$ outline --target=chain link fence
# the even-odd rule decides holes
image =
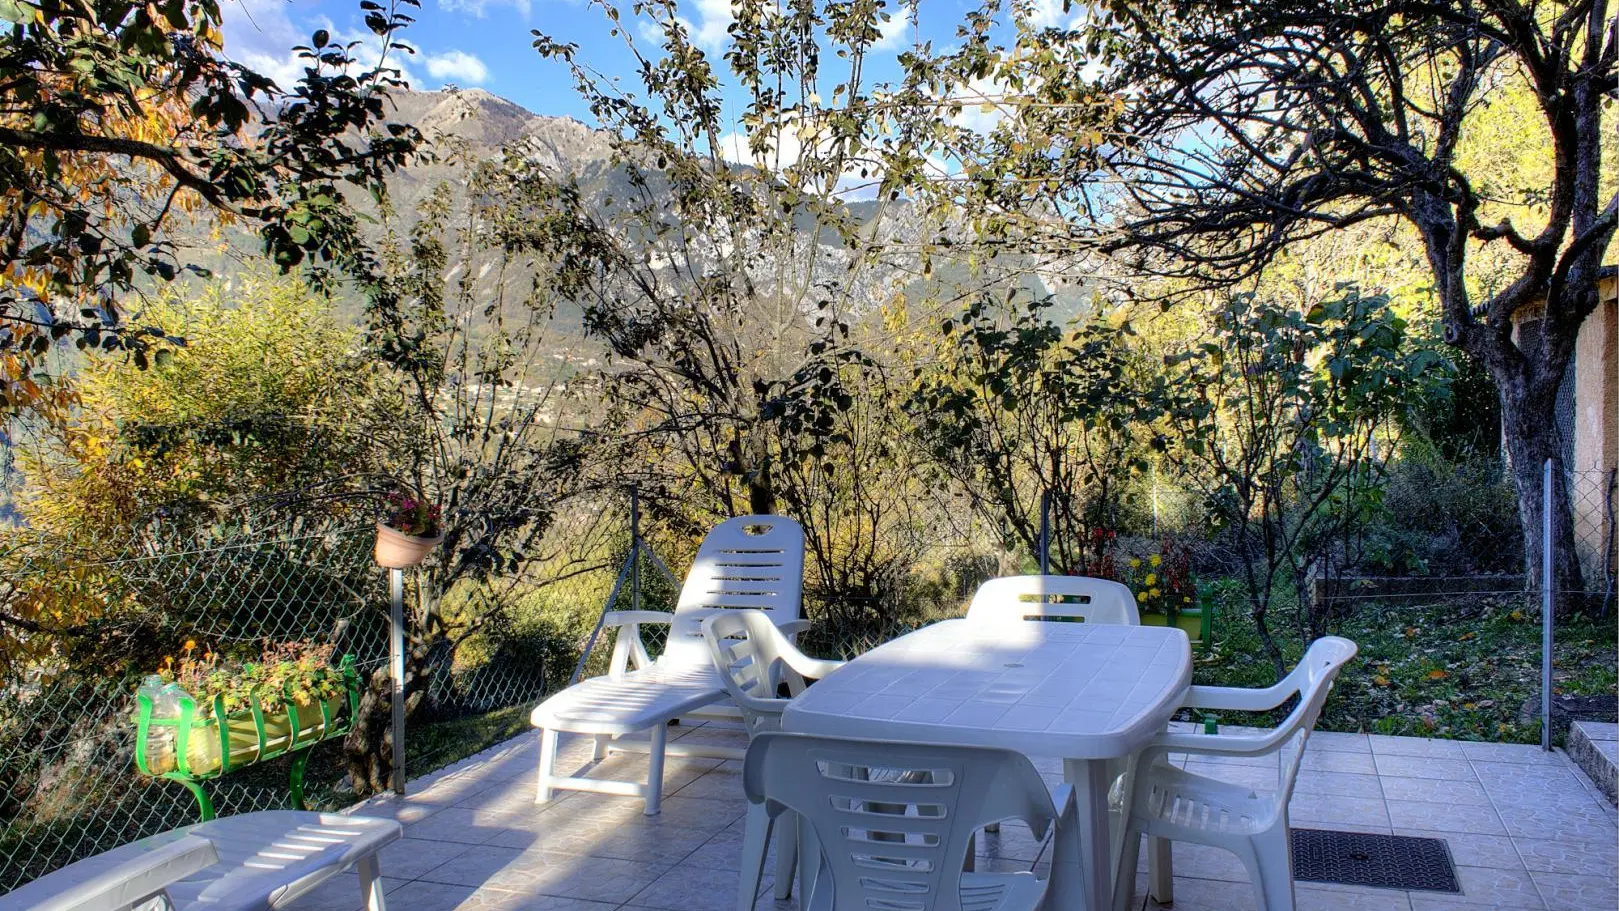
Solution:
[[[91,542],[66,542],[26,529],[0,530],[0,780],[0,894],[66,864],[144,836],[197,821],[198,806],[182,785],[139,775],[134,764],[136,691],[142,679],[193,642],[195,651],[296,642],[333,646],[334,655],[352,655],[363,680],[388,662],[388,592],[386,574],[372,562],[374,508],[352,503],[313,510],[275,508],[209,525],[164,520]],[[431,647],[426,698],[407,724],[407,775],[413,778],[522,732],[533,704],[567,675],[584,638],[579,629],[599,611],[628,536],[624,516],[609,504],[580,504],[561,512],[542,549],[547,557],[499,590],[487,588],[446,598],[445,611],[465,613],[468,601],[480,598],[477,633]],[[220,816],[287,805],[290,755],[241,769],[204,784]],[[352,801],[341,740],[314,745],[305,780],[310,806],[335,809]]]

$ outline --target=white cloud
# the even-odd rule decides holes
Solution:
[[[906,3],[900,9],[891,11],[889,21],[878,23],[881,36],[873,48],[885,50],[898,48],[914,35],[914,27],[916,23],[916,8]]]
[[[694,23],[688,20],[682,20],[691,34],[693,42],[704,49],[716,52],[722,50],[729,39],[728,28],[734,20],[733,0],[696,0],[694,7],[698,15],[698,20]]]
[[[1081,11],[1083,4],[1077,0],[1073,0],[1067,13],[1063,11],[1064,0],[1035,0],[1030,16],[1030,24],[1038,28],[1058,28],[1073,29],[1083,22],[1084,16]]]
[[[529,18],[531,11],[531,0],[439,0],[439,6],[443,11],[467,13],[477,18],[485,18],[490,7],[509,5],[525,20]]]
[[[434,79],[476,85],[487,81],[489,74],[487,66],[476,56],[459,50],[452,50],[445,53],[427,56],[422,60],[429,75]]]
[[[364,28],[352,31],[337,27],[330,19],[318,13],[316,3],[311,0],[231,0],[222,6],[225,56],[275,80],[283,88],[291,88],[301,77],[309,62],[296,56],[291,48],[309,44],[314,29],[327,29],[332,44],[358,43],[351,52],[355,62],[350,72],[360,72],[374,67],[382,54],[382,39]],[[475,55],[453,49],[445,52],[414,54],[402,47],[390,51],[385,64],[399,71],[412,88],[430,88],[448,81],[477,85],[489,80],[488,67]],[[413,69],[418,64],[426,69],[427,80]]]

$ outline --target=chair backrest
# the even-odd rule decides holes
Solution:
[[[974,595],[966,615],[969,621],[994,623],[1050,619],[1139,626],[1140,620],[1135,597],[1125,585],[1108,580],[1078,576],[1028,575],[992,579],[982,584]]]
[[[1277,800],[1284,804],[1289,801],[1307,740],[1322,710],[1335,678],[1344,666],[1358,651],[1358,647],[1352,640],[1331,636],[1315,640],[1282,685],[1298,691],[1298,703],[1278,727],[1286,739],[1279,752],[1280,768]]]
[[[802,906],[840,911],[961,911],[960,880],[973,833],[985,825],[1011,819],[1023,820],[1042,838],[1057,814],[1045,784],[1027,758],[1012,751],[970,747],[835,739],[779,732],[759,734],[748,748],[743,786],[750,802],[765,804],[772,815],[792,809],[812,828],[823,854],[814,892]]]
[[[781,716],[790,700],[779,695],[781,685],[785,682],[792,697],[798,695],[806,686],[805,680],[786,661],[784,654],[792,645],[766,614],[750,609],[712,614],[701,626],[713,661],[728,692],[741,711],[750,737],[763,732],[780,730]]]
[[[714,613],[739,609],[764,610],[776,625],[801,618],[804,539],[801,527],[793,519],[770,515],[751,515],[726,520],[710,531],[701,545],[682,588],[661,662],[708,665],[711,660],[701,629],[702,621]]]

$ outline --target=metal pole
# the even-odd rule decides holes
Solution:
[[[394,792],[399,795],[405,795],[405,753],[404,730],[405,725],[404,674],[405,626],[403,604],[403,570],[393,567],[390,571],[391,604],[390,657],[390,675],[392,683],[392,782]]]
[[[1049,491],[1042,493],[1041,506],[1041,520],[1039,566],[1041,575],[1049,575],[1050,525],[1050,500]]]
[[[1542,676],[1542,747],[1548,752],[1551,748],[1552,727],[1553,633],[1554,618],[1553,523],[1553,460],[1547,459],[1544,465],[1543,477],[1542,608],[1543,641]]]
[[[639,513],[638,490],[632,486],[630,493],[630,501],[632,540],[631,559],[633,563],[631,582],[631,610],[641,610],[640,562],[641,538],[639,531]]]
[[[1151,492],[1152,514],[1152,533],[1154,538],[1158,537],[1159,515],[1159,493],[1156,472],[1156,465],[1154,464],[1151,470]]]

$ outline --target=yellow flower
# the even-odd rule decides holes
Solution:
[[[1156,598],[1160,596],[1160,590],[1157,588],[1153,588],[1149,590],[1148,595],[1151,598]]]
[[[1157,567],[1161,565],[1162,561],[1161,555],[1156,554],[1150,555],[1150,562],[1153,567]]]
[[[1141,565],[1141,560],[1138,558],[1130,558],[1129,565],[1133,568],[1139,568]]]
[[[194,640],[188,639],[184,644],[183,648],[188,651],[192,650],[196,648],[196,644]]]
[[[1155,586],[1157,583],[1157,576],[1153,573],[1149,573],[1144,580],[1145,584],[1149,586]]]

